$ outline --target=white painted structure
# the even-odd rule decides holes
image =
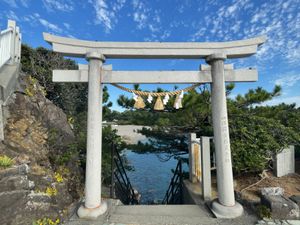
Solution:
[[[189,138],[189,179],[191,183],[200,183],[201,185],[202,196],[205,201],[210,201],[212,193],[211,184],[211,170],[213,169],[211,166],[211,160],[210,141],[212,138],[203,136],[199,138],[197,138],[195,133],[190,133]]]
[[[15,21],[8,20],[7,29],[0,31],[0,140],[4,140],[4,129],[3,110],[3,106],[5,106],[7,101],[13,92],[15,91],[19,74],[20,63],[21,51],[21,40],[22,34],[21,36],[20,30]]]
[[[235,201],[234,197],[230,142],[228,128],[227,109],[225,91],[225,82],[249,81],[253,81],[257,80],[257,71],[252,69],[238,70],[233,70],[232,66],[224,66],[224,61],[228,59],[244,57],[250,56],[256,53],[257,47],[265,42],[265,37],[259,37],[247,40],[227,42],[199,43],[192,42],[188,43],[114,42],[102,42],[86,41],[56,36],[50,34],[44,33],[44,39],[52,45],[54,51],[62,54],[66,56],[88,58],[89,62],[89,69],[82,67],[77,71],[54,71],[54,81],[61,82],[89,82],[89,86],[88,125],[87,163],[86,170],[87,176],[85,190],[85,205],[78,210],[78,216],[86,218],[94,218],[104,213],[106,209],[106,205],[101,200],[101,174],[99,176],[99,169],[101,173],[101,115],[102,110],[101,99],[96,100],[95,98],[101,98],[102,88],[95,88],[105,83],[211,83],[212,89],[212,105],[213,117],[214,137],[216,149],[217,167],[217,178],[219,198],[212,203],[212,210],[216,216],[226,218],[233,218],[241,215],[244,212],[242,206]],[[199,71],[154,71],[150,72],[142,71],[114,71],[103,68],[102,63],[105,58],[133,59],[138,58],[146,59],[150,58],[155,59],[175,58],[176,59],[206,59],[210,66],[201,66]],[[94,124],[89,124],[92,117],[96,117]]]
[[[284,149],[280,152],[275,155],[273,162],[275,175],[278,177],[284,176],[293,173],[295,173],[295,146],[291,145],[289,147]]]
[[[202,177],[203,171],[201,167],[201,155],[202,149],[200,149],[200,138],[197,138],[195,133],[190,133],[189,136],[189,181],[193,183],[202,182]]]
[[[6,29],[0,32],[0,69],[7,63],[13,64],[14,63],[19,63],[20,61],[21,47],[21,35],[20,30],[18,26],[16,26],[16,22],[11,20],[8,20],[8,24]]]

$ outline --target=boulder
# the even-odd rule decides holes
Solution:
[[[274,219],[296,219],[300,218],[300,212],[299,207],[296,203],[285,197],[281,195],[262,195],[261,199],[261,203],[269,208],[271,212],[271,217]]]
[[[17,166],[3,170],[0,170],[0,180],[1,180],[5,177],[20,175],[27,175],[29,171],[29,166],[27,164],[24,164]]]
[[[33,188],[34,188],[34,184],[28,180],[27,176],[25,175],[22,176],[20,175],[16,176],[11,176],[3,178],[0,182],[0,191],[2,192],[16,190],[29,190]]]
[[[284,194],[284,192],[283,188],[277,187],[265,187],[267,188],[263,188],[261,189],[261,193],[263,196],[267,195],[278,196],[278,195],[280,196]]]
[[[289,198],[296,203],[299,207],[300,209],[300,195],[294,195]]]

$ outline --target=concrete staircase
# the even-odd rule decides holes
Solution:
[[[206,212],[201,209],[196,205],[137,205],[133,206],[117,206],[114,211],[111,215],[109,219],[109,223],[118,224],[145,224],[149,225],[166,224],[172,224],[176,225],[189,224],[193,225],[194,224],[214,224],[214,219]]]
[[[108,200],[108,209],[107,213],[96,220],[84,220],[77,217],[75,208],[73,209],[74,213],[70,220],[64,223],[66,225],[220,225],[218,224],[227,225],[247,225],[254,224],[258,221],[256,217],[245,212],[245,214],[241,217],[233,220],[217,219],[212,216],[205,206],[199,205],[121,205],[119,200]]]

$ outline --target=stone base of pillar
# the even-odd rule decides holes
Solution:
[[[84,205],[80,206],[77,212],[78,217],[84,219],[98,219],[96,218],[104,214],[107,210],[107,203],[104,201],[102,201],[100,206],[95,208],[86,208]]]
[[[212,203],[210,207],[210,208],[214,215],[218,218],[228,218],[226,219],[236,218],[242,215],[243,213],[243,208],[241,204],[237,202],[236,202],[234,206],[225,206],[219,203],[217,198]]]

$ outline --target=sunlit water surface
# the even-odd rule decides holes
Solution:
[[[123,153],[125,154],[130,165],[134,167],[134,170],[130,171],[127,171],[127,174],[133,187],[137,189],[142,196],[141,200],[141,204],[147,204],[151,203],[156,202],[163,199],[168,187],[173,174],[171,170],[176,168],[177,161],[173,157],[168,161],[164,162],[160,161],[156,154],[151,153],[145,154],[138,154],[130,150],[127,150]],[[160,156],[164,157],[164,154],[160,154]]]

